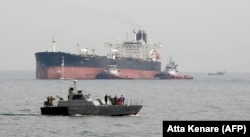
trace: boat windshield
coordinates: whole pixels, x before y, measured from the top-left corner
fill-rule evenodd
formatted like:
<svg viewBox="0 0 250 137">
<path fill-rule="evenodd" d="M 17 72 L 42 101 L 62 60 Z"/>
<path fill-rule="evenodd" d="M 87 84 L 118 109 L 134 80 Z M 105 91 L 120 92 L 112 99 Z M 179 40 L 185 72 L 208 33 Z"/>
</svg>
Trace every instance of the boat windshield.
<svg viewBox="0 0 250 137">
<path fill-rule="evenodd" d="M 72 100 L 79 100 L 83 99 L 83 96 L 81 95 L 74 95 L 72 98 Z"/>
</svg>

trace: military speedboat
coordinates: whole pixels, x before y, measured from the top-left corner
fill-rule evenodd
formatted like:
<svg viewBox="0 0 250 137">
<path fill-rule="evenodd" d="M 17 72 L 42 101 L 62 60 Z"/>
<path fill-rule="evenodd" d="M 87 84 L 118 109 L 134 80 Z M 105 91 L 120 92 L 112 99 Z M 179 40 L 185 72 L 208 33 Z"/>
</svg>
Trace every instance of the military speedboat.
<svg viewBox="0 0 250 137">
<path fill-rule="evenodd" d="M 59 97 L 58 96 L 59 100 L 55 106 L 53 103 L 55 99 L 51 96 L 47 97 L 47 101 L 44 101 L 44 105 L 41 109 L 41 114 L 44 115 L 74 115 L 78 114 L 85 115 L 95 115 L 114 116 L 131 115 L 135 115 L 140 111 L 143 106 L 142 107 L 142 102 L 137 100 L 131 101 L 128 102 L 131 104 L 123 103 L 117 103 L 119 98 L 115 98 L 115 99 L 110 96 L 107 97 L 106 100 L 102 99 L 94 99 L 90 98 L 90 94 L 81 90 L 77 90 L 76 84 L 77 80 L 74 80 L 74 85 L 70 87 L 68 91 L 69 95 L 68 96 L 68 100 L 64 100 L 63 98 Z"/>
</svg>

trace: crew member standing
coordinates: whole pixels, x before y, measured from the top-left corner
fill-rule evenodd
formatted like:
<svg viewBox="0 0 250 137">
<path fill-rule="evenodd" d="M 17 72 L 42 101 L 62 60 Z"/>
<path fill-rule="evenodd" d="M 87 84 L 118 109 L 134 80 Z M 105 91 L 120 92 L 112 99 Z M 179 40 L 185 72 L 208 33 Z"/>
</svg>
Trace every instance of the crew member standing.
<svg viewBox="0 0 250 137">
<path fill-rule="evenodd" d="M 115 94 L 114 101 L 114 105 L 117 105 L 117 96 Z"/>
<path fill-rule="evenodd" d="M 107 106 L 107 99 L 108 97 L 106 93 L 105 98 L 105 103 Z"/>
<path fill-rule="evenodd" d="M 120 98 L 121 105 L 124 105 L 124 101 L 125 99 L 122 94 Z"/>
</svg>

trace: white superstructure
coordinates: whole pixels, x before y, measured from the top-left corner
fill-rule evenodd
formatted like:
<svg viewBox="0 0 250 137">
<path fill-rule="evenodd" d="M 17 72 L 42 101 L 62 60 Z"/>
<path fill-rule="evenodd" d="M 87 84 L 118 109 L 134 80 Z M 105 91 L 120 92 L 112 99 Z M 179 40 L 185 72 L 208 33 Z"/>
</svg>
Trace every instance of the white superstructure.
<svg viewBox="0 0 250 137">
<path fill-rule="evenodd" d="M 162 47 L 162 44 L 160 43 L 156 44 L 152 44 L 147 42 L 147 33 L 143 30 L 134 30 L 134 39 L 130 41 L 125 41 L 121 44 L 119 44 L 105 43 L 106 46 L 110 48 L 110 52 L 108 56 L 110 58 L 114 58 L 112 59 L 119 58 L 131 58 L 145 60 L 159 61 L 160 57 L 160 55 L 158 51 L 158 49 Z"/>
</svg>

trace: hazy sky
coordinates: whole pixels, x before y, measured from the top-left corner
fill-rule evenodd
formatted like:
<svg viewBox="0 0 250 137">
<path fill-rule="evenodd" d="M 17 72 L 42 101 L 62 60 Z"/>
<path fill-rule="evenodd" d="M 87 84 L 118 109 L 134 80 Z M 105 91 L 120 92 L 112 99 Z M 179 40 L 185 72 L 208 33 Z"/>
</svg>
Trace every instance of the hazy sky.
<svg viewBox="0 0 250 137">
<path fill-rule="evenodd" d="M 121 43 L 124 38 L 126 33 L 136 29 L 145 29 L 153 43 L 162 43 L 163 47 L 159 50 L 162 58 L 162 66 L 165 66 L 171 56 L 179 66 L 180 72 L 207 72 L 221 70 L 225 69 L 229 72 L 250 72 L 250 0 L 0 0 L 0 63 L 1 61 L 0 70 L 30 70 L 35 71 L 35 52 L 45 51 L 51 48 L 51 40 L 54 35 L 56 42 L 56 50 L 75 53 L 77 49 L 77 43 L 79 43 L 81 48 L 96 49 L 96 53 L 100 55 L 106 55 L 109 49 L 105 47 L 104 42 L 116 42 L 117 36 Z"/>
</svg>

